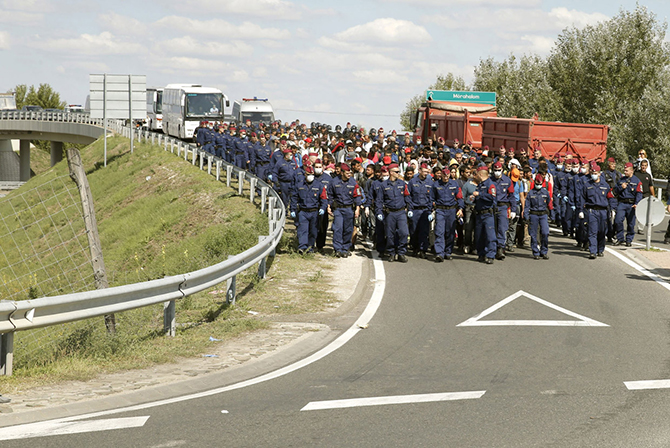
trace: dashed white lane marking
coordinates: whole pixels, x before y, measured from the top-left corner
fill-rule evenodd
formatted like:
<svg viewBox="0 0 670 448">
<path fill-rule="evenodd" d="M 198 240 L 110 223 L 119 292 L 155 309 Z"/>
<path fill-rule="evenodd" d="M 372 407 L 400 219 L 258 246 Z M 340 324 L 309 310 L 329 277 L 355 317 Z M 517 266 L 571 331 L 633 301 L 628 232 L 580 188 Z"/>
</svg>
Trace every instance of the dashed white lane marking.
<svg viewBox="0 0 670 448">
<path fill-rule="evenodd" d="M 629 381 L 624 383 L 628 390 L 638 390 L 661 389 L 665 389 L 670 388 L 670 380 L 647 380 L 645 381 Z"/>
<path fill-rule="evenodd" d="M 521 290 L 515 293 L 490 307 L 481 313 L 457 325 L 457 327 L 474 326 L 571 326 L 608 327 L 608 325 L 568 310 Z M 575 318 L 578 320 L 480 320 L 520 297 L 526 297 L 536 302 L 567 315 Z"/>
<path fill-rule="evenodd" d="M 461 400 L 473 399 L 477 399 L 484 395 L 486 391 L 471 391 L 467 392 L 457 392 L 393 396 L 362 398 L 334 400 L 326 401 L 310 402 L 300 410 L 307 411 L 359 407 L 385 405 L 434 402 Z"/>
<path fill-rule="evenodd" d="M 136 417 L 107 419 L 79 422 L 48 421 L 3 428 L 0 432 L 0 440 L 10 440 L 59 435 L 77 434 L 79 433 L 105 431 L 116 429 L 124 429 L 142 427 L 150 417 L 148 416 Z"/>
<path fill-rule="evenodd" d="M 290 365 L 255 378 L 227 386 L 193 394 L 131 406 L 92 413 L 40 422 L 46 424 L 54 424 L 94 418 L 126 412 L 131 412 L 210 396 L 250 386 L 274 379 L 293 372 L 322 359 L 343 346 L 355 336 L 361 330 L 360 326 L 365 327 L 375 314 L 381 304 L 385 288 L 385 274 L 383 263 L 379 257 L 373 254 L 373 263 L 375 274 L 375 284 L 371 298 L 363 313 L 356 322 L 349 329 L 328 345 L 310 356 Z M 0 428 L 4 432 L 24 425 Z"/>
</svg>

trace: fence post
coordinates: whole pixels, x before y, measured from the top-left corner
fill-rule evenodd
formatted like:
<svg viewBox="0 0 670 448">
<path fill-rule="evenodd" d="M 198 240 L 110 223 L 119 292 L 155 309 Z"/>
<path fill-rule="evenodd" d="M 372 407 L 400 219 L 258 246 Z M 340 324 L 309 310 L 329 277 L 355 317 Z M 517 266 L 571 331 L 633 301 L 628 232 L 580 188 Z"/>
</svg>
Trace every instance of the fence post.
<svg viewBox="0 0 670 448">
<path fill-rule="evenodd" d="M 220 176 L 221 162 L 222 161 L 218 160 L 216 162 L 216 180 L 219 181 L 220 181 Z"/>
<path fill-rule="evenodd" d="M 184 145 L 184 160 L 187 161 L 188 161 L 188 157 L 189 145 Z"/>
<path fill-rule="evenodd" d="M 265 211 L 267 197 L 268 189 L 267 187 L 262 187 L 261 190 L 261 213 L 264 213 Z"/>
<path fill-rule="evenodd" d="M 192 146 L 193 155 L 192 160 L 192 165 L 195 166 L 199 150 L 197 148 L 193 148 Z"/>
<path fill-rule="evenodd" d="M 181 155 L 182 142 L 180 141 L 178 141 L 177 146 L 177 156 L 180 157 Z"/>
<path fill-rule="evenodd" d="M 240 170 L 238 173 L 238 193 L 241 197 L 243 193 L 244 181 L 245 176 L 244 171 Z"/>
<path fill-rule="evenodd" d="M 171 153 L 174 153 L 174 139 L 171 139 L 170 146 Z"/>
<path fill-rule="evenodd" d="M 233 167 L 232 165 L 228 165 L 226 166 L 227 174 L 227 187 L 231 187 L 231 180 Z"/>
<path fill-rule="evenodd" d="M 256 185 L 256 180 L 258 180 L 254 177 L 253 177 L 251 178 L 250 179 L 250 202 L 253 203 L 254 201 Z"/>
<path fill-rule="evenodd" d="M 259 263 L 258 276 L 261 279 L 265 279 L 267 272 L 267 262 L 266 264 L 267 257 L 263 257 Z M 266 236 L 258 236 L 259 244 L 263 242 L 266 238 L 269 238 Z"/>
<path fill-rule="evenodd" d="M 175 337 L 176 333 L 176 301 L 174 300 L 164 302 L 164 331 L 167 336 Z"/>
<path fill-rule="evenodd" d="M 13 348 L 14 332 L 7 332 L 9 333 L 0 334 L 0 375 L 8 376 L 12 376 L 13 362 Z"/>
<path fill-rule="evenodd" d="M 204 164 L 205 155 L 204 151 L 199 153 L 199 166 L 201 171 L 203 170 Z"/>
<path fill-rule="evenodd" d="M 213 156 L 210 155 L 207 157 L 208 161 L 208 174 L 211 175 L 212 171 L 212 164 Z"/>
<path fill-rule="evenodd" d="M 275 206 L 276 198 L 273 196 L 272 195 L 269 199 L 268 210 L 268 216 L 270 219 L 273 215 L 273 213 L 272 212 Z"/>
<path fill-rule="evenodd" d="M 236 299 L 236 276 L 233 276 L 227 280 L 226 302 L 229 304 L 235 305 Z M 229 259 L 233 257 L 231 254 L 228 258 Z"/>
</svg>

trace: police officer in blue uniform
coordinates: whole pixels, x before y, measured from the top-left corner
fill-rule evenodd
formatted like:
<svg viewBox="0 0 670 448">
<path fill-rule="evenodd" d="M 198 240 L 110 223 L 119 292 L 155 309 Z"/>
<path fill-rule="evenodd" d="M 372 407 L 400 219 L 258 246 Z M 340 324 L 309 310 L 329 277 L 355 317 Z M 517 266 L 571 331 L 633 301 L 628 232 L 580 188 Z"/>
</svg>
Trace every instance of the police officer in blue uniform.
<svg viewBox="0 0 670 448">
<path fill-rule="evenodd" d="M 574 230 L 577 216 L 576 215 L 576 201 L 574 193 L 574 177 L 579 173 L 579 167 L 577 161 L 574 159 L 567 159 L 566 163 L 565 188 L 566 194 L 562 197 L 566 207 L 564 222 L 565 222 L 565 226 L 563 230 L 564 235 L 573 238 L 574 236 Z"/>
<path fill-rule="evenodd" d="M 589 234 L 588 223 L 589 215 L 583 208 L 584 203 L 581 199 L 583 195 L 584 184 L 589 181 L 589 164 L 585 159 L 579 168 L 579 172 L 574 178 L 574 192 L 576 199 L 576 216 L 575 231 L 577 243 L 576 246 L 581 248 L 585 251 L 589 251 Z"/>
<path fill-rule="evenodd" d="M 495 211 L 497 207 L 497 190 L 494 182 L 490 179 L 487 165 L 482 165 L 477 168 L 476 178 L 479 183 L 471 198 L 474 202 L 476 219 L 475 224 L 475 237 L 477 248 L 478 260 L 487 264 L 492 264 L 497 251 L 497 238 L 495 226 Z"/>
<path fill-rule="evenodd" d="M 501 162 L 496 162 L 493 166 L 493 174 L 491 177 L 496 187 L 497 195 L 496 225 L 497 243 L 496 259 L 501 260 L 505 259 L 505 254 L 504 250 L 506 242 L 509 225 L 509 220 L 516 216 L 517 208 L 516 198 L 514 194 L 514 185 L 511 179 L 503 173 L 503 166 Z"/>
<path fill-rule="evenodd" d="M 359 217 L 362 196 L 362 192 L 359 185 L 352 177 L 351 168 L 345 162 L 340 165 L 341 174 L 330 182 L 326 190 L 329 204 L 328 209 L 329 213 L 334 217 L 332 228 L 333 232 L 333 247 L 335 252 L 335 256 L 339 258 L 351 256 L 350 251 L 354 227 L 354 219 Z"/>
<path fill-rule="evenodd" d="M 291 216 L 295 218 L 297 214 L 297 223 L 298 251 L 301 255 L 306 252 L 313 253 L 316 241 L 317 233 L 317 220 L 319 215 L 324 215 L 328 205 L 327 194 L 324 186 L 317 180 L 315 180 L 314 169 L 312 165 L 306 165 L 304 169 L 305 175 L 299 182 L 294 185 L 291 196 Z"/>
<path fill-rule="evenodd" d="M 207 128 L 207 122 L 205 121 L 201 121 L 194 131 L 194 137 L 196 144 L 197 147 L 202 148 L 205 143 L 205 136 Z"/>
<path fill-rule="evenodd" d="M 425 258 L 429 245 L 430 224 L 429 217 L 432 218 L 431 207 L 432 209 L 432 194 L 433 180 L 429 175 L 430 169 L 427 164 L 423 163 L 420 168 L 418 176 L 414 176 L 407 184 L 408 189 L 410 194 L 408 204 L 409 213 L 412 213 L 410 228 L 412 232 L 410 235 L 410 244 L 413 248 L 414 256 L 421 258 Z"/>
<path fill-rule="evenodd" d="M 257 177 L 263 180 L 266 180 L 269 173 L 270 159 L 272 155 L 272 150 L 266 139 L 265 134 L 261 134 L 258 142 L 253 147 L 255 154 L 255 173 Z"/>
<path fill-rule="evenodd" d="M 274 181 L 275 190 L 279 191 L 283 204 L 288 207 L 290 203 L 290 190 L 295 178 L 297 169 L 292 157 L 292 153 L 290 149 L 285 147 L 283 150 L 284 158 L 283 158 L 275 164 L 271 179 Z"/>
<path fill-rule="evenodd" d="M 434 246 L 436 255 L 435 262 L 442 262 L 444 259 L 451 260 L 453 251 L 457 219 L 462 218 L 463 214 L 463 210 L 465 206 L 461 188 L 457 180 L 451 177 L 451 172 L 448 167 L 443 169 L 440 178 L 435 181 L 431 192 L 432 196 L 431 200 L 434 204 L 435 214 L 435 239 Z"/>
<path fill-rule="evenodd" d="M 643 199 L 643 190 L 641 181 L 634 174 L 634 168 L 632 163 L 626 163 L 624 170 L 624 174 L 619 180 L 614 189 L 614 195 L 618 200 L 616 206 L 616 213 L 614 223 L 617 239 L 615 245 L 619 245 L 624 243 L 628 247 L 632 246 L 632 242 L 635 234 L 635 229 L 636 217 L 635 213 L 637 204 Z M 627 227 L 625 237 L 624 236 L 624 218 L 627 222 Z"/>
<path fill-rule="evenodd" d="M 407 218 L 412 218 L 413 212 L 406 212 L 409 201 L 409 193 L 406 182 L 400 176 L 400 170 L 398 164 L 394 163 L 389 165 L 389 179 L 385 181 L 381 184 L 381 193 L 376 197 L 375 212 L 379 220 L 384 222 L 386 231 L 386 258 L 390 261 L 394 261 L 394 258 L 401 262 L 407 262 L 406 254 L 409 232 Z"/>
<path fill-rule="evenodd" d="M 536 174 L 534 180 L 533 188 L 527 193 L 524 211 L 524 219 L 529 221 L 529 231 L 531 243 L 531 247 L 534 259 L 537 260 L 541 257 L 548 260 L 548 240 L 549 232 L 548 217 L 551 207 L 551 199 L 548 191 L 543 185 L 545 181 L 541 174 Z M 537 239 L 539 227 L 540 238 L 539 245 Z"/>
<path fill-rule="evenodd" d="M 378 215 L 375 211 L 375 205 L 378 199 L 382 194 L 382 187 L 383 182 L 389 179 L 389 173 L 388 166 L 380 166 L 379 174 L 372 182 L 370 189 L 370 207 L 372 212 L 375 216 L 375 248 L 380 255 L 384 255 L 386 251 L 386 235 L 385 226 L 383 220 L 383 215 Z"/>
<path fill-rule="evenodd" d="M 329 217 L 328 213 L 326 213 L 317 217 L 317 229 L 316 246 L 318 251 L 323 251 L 325 245 L 329 221 Z M 314 167 L 315 181 L 319 181 L 326 189 L 332 180 L 332 177 L 324 171 L 322 162 L 320 159 L 316 159 L 314 163 Z"/>
<path fill-rule="evenodd" d="M 563 171 L 564 161 L 561 157 L 557 157 L 552 175 L 554 180 L 553 193 L 553 219 L 554 223 L 557 227 L 562 229 L 563 224 L 564 210 L 563 194 L 564 190 L 563 186 L 565 178 L 565 172 Z"/>
<path fill-rule="evenodd" d="M 610 243 L 612 243 L 616 235 L 615 224 L 614 226 L 616 212 L 618 207 L 618 202 L 615 189 L 619 183 L 622 176 L 621 173 L 616 170 L 616 160 L 611 157 L 607 159 L 608 169 L 603 172 L 605 180 L 613 191 L 615 198 L 611 201 L 612 209 L 608 217 L 608 227 L 607 238 Z"/>
<path fill-rule="evenodd" d="M 218 132 L 214 134 L 214 154 L 218 157 L 225 160 L 226 148 L 226 141 L 224 127 L 220 125 L 218 128 Z"/>
<path fill-rule="evenodd" d="M 609 186 L 601 176 L 601 168 L 596 165 L 592 167 L 590 177 L 582 184 L 579 208 L 579 219 L 586 219 L 588 226 L 589 259 L 593 259 L 604 256 L 607 228 L 607 218 L 610 200 L 613 196 Z"/>
<path fill-rule="evenodd" d="M 246 131 L 242 129 L 238 138 L 235 139 L 234 144 L 234 165 L 240 168 L 246 169 L 250 161 L 249 150 L 249 141 L 246 135 Z"/>
</svg>

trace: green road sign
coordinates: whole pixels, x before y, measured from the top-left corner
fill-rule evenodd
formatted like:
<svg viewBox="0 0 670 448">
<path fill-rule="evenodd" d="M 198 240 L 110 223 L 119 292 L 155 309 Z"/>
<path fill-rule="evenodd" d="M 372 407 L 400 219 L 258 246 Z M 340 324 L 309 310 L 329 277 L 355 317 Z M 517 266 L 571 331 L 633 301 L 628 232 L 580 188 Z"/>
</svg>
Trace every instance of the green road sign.
<svg viewBox="0 0 670 448">
<path fill-rule="evenodd" d="M 479 92 L 457 91 L 427 90 L 426 93 L 426 100 L 443 101 L 462 103 L 472 103 L 479 104 L 496 105 L 496 92 Z"/>
</svg>

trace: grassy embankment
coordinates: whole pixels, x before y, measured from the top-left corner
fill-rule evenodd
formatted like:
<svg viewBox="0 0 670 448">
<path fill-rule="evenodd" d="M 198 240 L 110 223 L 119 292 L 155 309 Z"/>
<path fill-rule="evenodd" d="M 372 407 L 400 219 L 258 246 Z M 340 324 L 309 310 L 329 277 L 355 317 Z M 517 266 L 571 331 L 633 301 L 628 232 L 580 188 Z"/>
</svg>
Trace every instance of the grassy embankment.
<svg viewBox="0 0 670 448">
<path fill-rule="evenodd" d="M 81 151 L 95 203 L 98 224 L 110 286 L 133 283 L 191 271 L 219 262 L 256 244 L 259 235 L 268 233 L 267 216 L 236 191 L 173 155 L 149 144 L 136 144 L 134 154 L 130 155 L 128 139 L 118 138 L 108 139 L 108 167 L 101 167 L 103 143 L 99 141 Z M 293 253 L 291 237 L 286 236 L 281 247 L 282 255 L 274 260 L 269 278 L 260 282 L 252 268 L 238 277 L 238 300 L 236 308 L 225 304 L 225 285 L 177 301 L 178 335 L 174 338 L 162 337 L 162 306 L 154 306 L 117 314 L 117 332 L 112 337 L 106 333 L 102 317 L 82 322 L 17 333 L 15 344 L 15 371 L 13 377 L 0 377 L 0 390 L 8 391 L 71 379 L 88 379 L 100 373 L 145 367 L 158 363 L 172 362 L 180 357 L 197 356 L 207 351 L 210 335 L 223 340 L 268 325 L 267 321 L 248 314 L 252 308 L 265 316 L 321 311 L 330 301 L 329 286 L 322 281 L 322 272 L 331 264 L 326 258 L 318 256 L 305 259 Z M 67 161 L 63 162 L 27 183 L 23 190 L 34 189 L 67 172 Z M 53 229 L 43 228 L 34 237 L 44 243 L 58 233 Z M 0 205 L 1 212 L 13 195 L 9 195 Z M 69 292 L 64 281 L 59 293 Z M 66 225 L 57 221 L 54 226 Z"/>
</svg>

